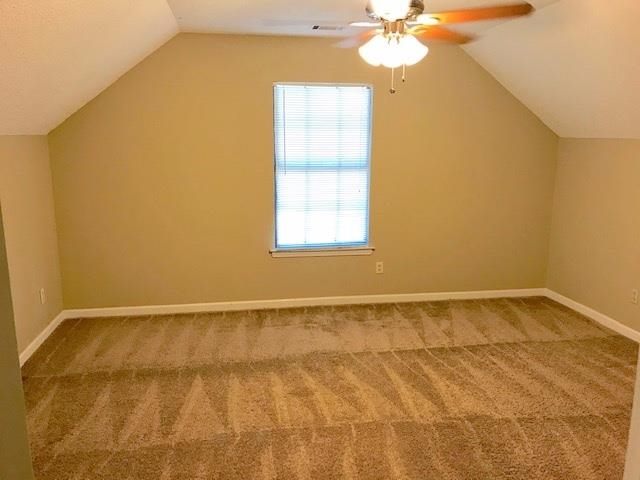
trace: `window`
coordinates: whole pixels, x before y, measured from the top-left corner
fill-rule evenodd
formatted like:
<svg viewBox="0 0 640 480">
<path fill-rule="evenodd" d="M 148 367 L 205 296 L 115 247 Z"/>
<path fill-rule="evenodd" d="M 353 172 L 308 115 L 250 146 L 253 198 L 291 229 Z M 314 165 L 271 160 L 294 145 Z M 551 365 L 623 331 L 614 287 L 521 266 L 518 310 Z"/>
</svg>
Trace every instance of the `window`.
<svg viewBox="0 0 640 480">
<path fill-rule="evenodd" d="M 372 88 L 368 85 L 275 84 L 274 89 L 275 195 L 276 234 L 275 239 L 276 250 L 330 249 L 350 247 L 369 247 L 369 191 Z"/>
</svg>

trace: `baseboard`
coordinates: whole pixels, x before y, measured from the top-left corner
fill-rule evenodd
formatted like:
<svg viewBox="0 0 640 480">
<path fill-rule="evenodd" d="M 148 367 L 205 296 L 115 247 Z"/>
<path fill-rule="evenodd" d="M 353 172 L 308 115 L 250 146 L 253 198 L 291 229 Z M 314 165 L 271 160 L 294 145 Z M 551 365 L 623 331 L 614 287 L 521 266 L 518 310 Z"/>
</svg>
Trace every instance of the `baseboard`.
<svg viewBox="0 0 640 480">
<path fill-rule="evenodd" d="M 450 292 L 343 296 L 261 300 L 167 305 L 99 308 L 63 310 L 20 355 L 20 364 L 23 365 L 61 323 L 64 319 L 157 315 L 266 309 L 336 305 L 342 305 L 398 303 L 429 301 L 482 299 L 545 296 L 582 314 L 610 329 L 630 339 L 640 343 L 640 332 L 633 329 L 593 309 L 546 288 Z"/>
<path fill-rule="evenodd" d="M 23 365 L 65 319 L 157 315 L 208 312 L 233 311 L 332 305 L 348 305 L 370 303 L 394 303 L 445 300 L 450 299 L 471 299 L 538 296 L 545 296 L 545 288 L 523 289 L 435 293 L 395 294 L 323 297 L 223 302 L 148 306 L 97 308 L 63 310 L 38 336 L 20 355 L 20 364 Z"/>
<path fill-rule="evenodd" d="M 546 291 L 544 295 L 553 300 L 575 311 L 584 315 L 619 334 L 628 338 L 636 342 L 640 343 L 640 332 L 637 331 L 608 316 L 580 303 L 549 289 L 545 289 Z"/>
<path fill-rule="evenodd" d="M 86 318 L 151 315 L 250 310 L 335 305 L 373 304 L 449 300 L 480 299 L 514 297 L 545 296 L 545 288 L 526 289 L 450 292 L 399 294 L 363 295 L 347 296 L 317 297 L 304 298 L 222 302 L 128 307 L 98 308 L 65 310 L 66 318 Z"/>
<path fill-rule="evenodd" d="M 23 366 L 26 362 L 62 322 L 67 318 L 66 311 L 61 311 L 45 328 L 25 349 L 19 356 L 20 365 Z"/>
</svg>

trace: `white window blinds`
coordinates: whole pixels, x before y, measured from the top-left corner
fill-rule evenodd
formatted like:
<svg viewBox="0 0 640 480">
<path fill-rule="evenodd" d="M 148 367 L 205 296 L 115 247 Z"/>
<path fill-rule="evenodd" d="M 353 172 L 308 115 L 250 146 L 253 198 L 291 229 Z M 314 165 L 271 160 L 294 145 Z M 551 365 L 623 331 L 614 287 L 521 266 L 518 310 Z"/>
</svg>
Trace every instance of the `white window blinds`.
<svg viewBox="0 0 640 480">
<path fill-rule="evenodd" d="M 274 92 L 276 249 L 290 249 L 368 246 L 369 214 L 369 184 L 372 88 L 364 85 L 325 85 L 275 84 Z"/>
</svg>

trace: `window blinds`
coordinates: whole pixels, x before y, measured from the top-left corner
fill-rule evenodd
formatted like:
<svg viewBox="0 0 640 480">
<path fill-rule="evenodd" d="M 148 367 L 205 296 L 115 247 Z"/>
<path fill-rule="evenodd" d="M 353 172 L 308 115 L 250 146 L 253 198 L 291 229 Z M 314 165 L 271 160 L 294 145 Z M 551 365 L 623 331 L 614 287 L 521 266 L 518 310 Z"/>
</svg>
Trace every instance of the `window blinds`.
<svg viewBox="0 0 640 480">
<path fill-rule="evenodd" d="M 285 249 L 345 247 L 368 245 L 370 148 L 372 87 L 361 85 L 324 85 L 276 84 L 274 88 L 274 130 L 275 140 L 276 248 Z"/>
</svg>

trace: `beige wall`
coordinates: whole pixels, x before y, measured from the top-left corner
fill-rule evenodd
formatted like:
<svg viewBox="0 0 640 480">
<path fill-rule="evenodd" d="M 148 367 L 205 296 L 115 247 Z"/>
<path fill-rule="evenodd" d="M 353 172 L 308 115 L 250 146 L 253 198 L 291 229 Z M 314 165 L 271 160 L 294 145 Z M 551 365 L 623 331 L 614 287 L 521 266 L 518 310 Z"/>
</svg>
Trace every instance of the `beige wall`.
<svg viewBox="0 0 640 480">
<path fill-rule="evenodd" d="M 0 211 L 0 479 L 12 479 L 29 480 L 33 478 L 26 423 L 26 415 L 22 383 L 21 379 L 12 306 L 11 293 L 2 221 L 2 214 Z"/>
<path fill-rule="evenodd" d="M 18 345 L 20 353 L 30 344 L 62 309 L 62 293 L 58 255 L 51 175 L 46 136 L 0 136 L 0 204 L 3 210 L 5 234 Z M 44 305 L 40 304 L 39 289 L 44 287 L 47 299 Z"/>
<path fill-rule="evenodd" d="M 640 331 L 640 306 L 631 303 L 631 292 L 634 287 L 640 289 L 640 172 L 640 140 L 616 140 L 560 139 L 559 158 L 553 216 L 548 281 L 549 288 L 605 314 Z"/>
<path fill-rule="evenodd" d="M 331 40 L 181 34 L 154 53 L 49 135 L 65 301 L 68 308 L 363 294 L 543 287 L 545 283 L 557 137 L 458 47 L 434 47 L 428 59 L 408 71 L 408 81 L 394 97 L 387 93 L 390 70 L 369 68 L 353 50 L 333 49 Z M 273 81 L 373 83 L 375 88 L 371 200 L 371 235 L 376 251 L 372 257 L 270 258 L 273 217 L 272 158 L 272 85 Z M 386 273 L 376 276 L 373 263 L 383 259 Z"/>
</svg>

